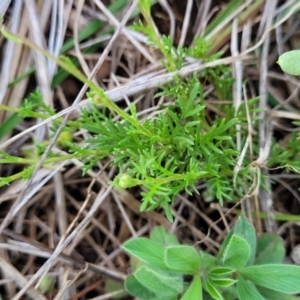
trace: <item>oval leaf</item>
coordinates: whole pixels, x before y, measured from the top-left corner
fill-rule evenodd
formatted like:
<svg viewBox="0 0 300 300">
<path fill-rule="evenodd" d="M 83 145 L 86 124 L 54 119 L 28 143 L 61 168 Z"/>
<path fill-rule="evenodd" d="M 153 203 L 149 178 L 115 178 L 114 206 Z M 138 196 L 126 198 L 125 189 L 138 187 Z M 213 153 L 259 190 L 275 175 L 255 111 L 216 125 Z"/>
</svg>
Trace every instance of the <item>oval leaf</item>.
<svg viewBox="0 0 300 300">
<path fill-rule="evenodd" d="M 239 297 L 239 299 L 248 300 L 265 300 L 265 298 L 259 293 L 257 289 L 253 283 L 246 280 L 241 276 L 239 276 L 238 279 L 237 285 L 237 289 Z"/>
<path fill-rule="evenodd" d="M 273 263 L 282 263 L 283 259 L 284 259 L 285 251 L 283 244 L 283 240 L 278 236 L 270 233 L 265 233 L 258 239 L 257 246 L 257 252 L 255 261 L 255 265 L 262 264 Z"/>
<path fill-rule="evenodd" d="M 247 218 L 243 215 L 241 215 L 236 223 L 234 227 L 234 234 L 235 234 L 245 239 L 250 247 L 250 255 L 249 259 L 247 263 L 249 265 L 253 265 L 256 249 L 256 233 L 253 227 L 249 222 Z"/>
<path fill-rule="evenodd" d="M 179 245 L 179 243 L 175 235 L 173 234 L 168 233 L 165 228 L 166 227 L 161 226 L 157 226 L 151 231 L 150 235 L 150 239 L 162 245 L 162 246 L 175 245 Z"/>
<path fill-rule="evenodd" d="M 146 286 L 148 290 L 152 291 L 159 295 L 160 297 L 165 296 L 175 296 L 183 291 L 183 279 L 180 277 L 166 276 L 144 266 L 142 267 L 134 274 L 136 279 L 144 286 Z"/>
<path fill-rule="evenodd" d="M 300 266 L 290 265 L 268 264 L 260 265 L 247 267 L 239 270 L 240 274 L 249 279 L 257 285 L 265 287 L 270 289 L 288 294 L 293 294 L 300 293 Z"/>
<path fill-rule="evenodd" d="M 278 63 L 283 71 L 291 75 L 295 75 L 296 76 L 300 75 L 300 50 L 291 50 L 293 51 L 289 51 L 281 55 L 278 60 Z"/>
<path fill-rule="evenodd" d="M 125 242 L 122 247 L 127 252 L 131 255 L 134 256 L 140 260 L 154 267 L 156 267 L 163 270 L 168 270 L 168 269 L 164 263 L 164 247 L 158 243 L 149 239 L 145 238 L 135 238 L 137 239 L 132 239 Z"/>
<path fill-rule="evenodd" d="M 194 247 L 185 245 L 178 245 L 180 246 L 175 246 L 169 247 L 165 249 L 165 264 L 172 270 L 185 274 L 192 274 L 199 269 L 200 265 L 200 259 L 199 254 Z"/>
<path fill-rule="evenodd" d="M 135 296 L 139 298 L 140 299 L 153 299 L 157 296 L 156 295 L 153 291 L 151 291 L 144 286 L 136 279 L 134 275 L 130 275 L 126 280 L 125 283 L 125 287 L 126 289 L 130 294 Z"/>
<path fill-rule="evenodd" d="M 241 237 L 234 234 L 233 234 L 230 239 L 225 250 L 224 249 L 222 260 L 223 264 L 228 267 L 232 267 L 237 269 L 242 267 L 245 266 L 250 256 L 250 247 L 246 240 Z"/>
</svg>

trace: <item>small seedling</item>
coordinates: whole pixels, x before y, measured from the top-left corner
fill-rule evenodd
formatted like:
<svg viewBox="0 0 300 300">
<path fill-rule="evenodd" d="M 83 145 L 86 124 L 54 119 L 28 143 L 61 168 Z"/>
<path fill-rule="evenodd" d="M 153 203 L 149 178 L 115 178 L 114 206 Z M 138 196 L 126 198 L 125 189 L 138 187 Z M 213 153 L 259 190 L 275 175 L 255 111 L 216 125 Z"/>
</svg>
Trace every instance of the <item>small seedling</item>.
<svg viewBox="0 0 300 300">
<path fill-rule="evenodd" d="M 216 257 L 188 245 L 180 245 L 175 236 L 166 232 L 163 227 L 156 227 L 151 233 L 149 238 L 137 238 L 126 241 L 122 248 L 136 260 L 133 269 L 133 273 L 126 279 L 125 286 L 128 292 L 142 300 L 191 300 L 195 299 L 218 300 L 270 300 L 276 299 L 285 300 L 300 299 L 290 296 L 300 292 L 300 266 L 282 264 L 285 252 L 282 239 L 275 235 L 267 233 L 257 238 L 254 229 L 249 223 L 245 216 L 241 216 L 236 223 L 234 228 L 227 235 Z"/>
</svg>

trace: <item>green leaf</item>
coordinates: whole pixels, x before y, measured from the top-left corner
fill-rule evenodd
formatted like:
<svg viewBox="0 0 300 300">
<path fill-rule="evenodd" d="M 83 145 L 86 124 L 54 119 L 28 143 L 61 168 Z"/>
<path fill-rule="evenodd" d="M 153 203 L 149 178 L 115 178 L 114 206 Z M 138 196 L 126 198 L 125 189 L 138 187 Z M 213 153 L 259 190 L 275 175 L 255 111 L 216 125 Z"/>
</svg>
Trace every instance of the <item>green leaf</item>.
<svg viewBox="0 0 300 300">
<path fill-rule="evenodd" d="M 258 290 L 263 297 L 268 300 L 295 300 L 300 299 L 300 297 L 291 296 L 283 293 L 265 288 L 261 287 L 257 287 L 258 289 Z"/>
<path fill-rule="evenodd" d="M 0 127 L 0 140 L 6 135 L 12 131 L 17 125 L 18 124 L 19 124 L 22 119 L 17 113 L 14 113 L 4 121 L 2 125 Z"/>
<path fill-rule="evenodd" d="M 266 233 L 262 235 L 262 236 L 258 238 L 257 245 L 257 252 L 255 261 L 254 265 L 262 264 L 273 263 L 282 263 L 283 259 L 284 259 L 285 251 L 283 244 L 283 240 L 278 236 L 270 233 Z"/>
<path fill-rule="evenodd" d="M 224 288 L 228 287 L 232 285 L 237 281 L 231 278 L 212 278 L 210 277 L 211 280 L 214 284 Z"/>
<path fill-rule="evenodd" d="M 214 256 L 207 253 L 203 251 L 199 251 L 200 265 L 202 270 L 210 270 L 216 266 L 216 258 Z"/>
<path fill-rule="evenodd" d="M 193 280 L 192 282 L 180 300 L 201 300 L 203 299 L 202 290 L 202 285 L 200 276 L 196 275 Z"/>
<path fill-rule="evenodd" d="M 248 265 L 252 265 L 254 261 L 256 252 L 256 233 L 254 229 L 250 224 L 247 219 L 244 215 L 241 215 L 235 225 L 234 230 L 234 234 L 239 236 L 246 240 L 248 244 L 250 247 L 250 254 L 249 259 L 247 263 Z"/>
<path fill-rule="evenodd" d="M 186 113 L 188 113 L 192 106 L 196 98 L 200 88 L 200 85 L 198 81 L 194 86 L 189 96 L 188 102 L 182 107 L 183 109 L 183 111 L 182 118 L 186 118 Z"/>
<path fill-rule="evenodd" d="M 231 230 L 225 237 L 225 238 L 222 244 L 218 254 L 217 256 L 217 260 L 220 262 L 222 262 L 222 258 L 224 255 L 224 253 L 227 248 L 231 238 L 233 234 L 233 230 Z"/>
<path fill-rule="evenodd" d="M 162 246 L 179 245 L 179 243 L 175 235 L 173 234 L 168 233 L 165 228 L 166 227 L 161 226 L 157 226 L 151 231 L 150 235 L 150 239 L 162 245 Z"/>
<path fill-rule="evenodd" d="M 175 136 L 173 139 L 174 143 L 178 143 L 180 146 L 180 144 L 185 145 L 192 145 L 190 146 L 194 145 L 194 141 L 190 138 L 189 138 L 186 136 Z"/>
<path fill-rule="evenodd" d="M 167 266 L 164 263 L 164 247 L 158 243 L 149 239 L 145 238 L 135 238 L 137 239 L 132 239 L 127 241 L 123 244 L 122 248 L 130 254 L 136 257 L 142 261 L 154 267 L 158 268 L 162 270 L 169 270 Z"/>
<path fill-rule="evenodd" d="M 151 291 L 159 295 L 160 297 L 165 296 L 175 296 L 183 291 L 183 280 L 181 277 L 169 276 L 164 275 L 157 272 L 147 267 L 143 266 L 134 273 L 135 277 L 142 285 L 147 287 Z"/>
<path fill-rule="evenodd" d="M 265 298 L 260 294 L 255 286 L 252 282 L 245 280 L 242 276 L 238 276 L 237 286 L 238 296 L 239 294 L 239 299 L 244 300 L 265 300 Z"/>
<path fill-rule="evenodd" d="M 243 268 L 239 270 L 240 274 L 254 282 L 257 285 L 261 286 L 277 291 L 285 293 L 290 294 L 300 293 L 300 266 L 291 265 L 271 264 L 266 264 L 264 265 L 260 265 Z"/>
<path fill-rule="evenodd" d="M 201 111 L 205 109 L 205 106 L 203 105 L 197 105 L 194 109 L 190 110 L 185 114 L 185 118 L 196 115 Z"/>
<path fill-rule="evenodd" d="M 168 116 L 172 119 L 172 121 L 176 124 L 174 125 L 179 126 L 180 121 L 178 115 L 174 113 L 174 112 L 169 109 L 167 111 Z"/>
<path fill-rule="evenodd" d="M 213 268 L 210 272 L 210 276 L 226 276 L 232 274 L 235 270 L 233 268 L 225 267 L 217 267 Z"/>
<path fill-rule="evenodd" d="M 134 275 L 130 275 L 126 280 L 125 283 L 125 287 L 126 289 L 130 294 L 135 296 L 142 300 L 144 300 L 155 299 L 156 295 L 153 291 L 151 291 L 137 280 Z"/>
<path fill-rule="evenodd" d="M 237 118 L 233 118 L 220 128 L 220 131 L 217 133 L 222 133 L 237 123 L 239 119 Z"/>
<path fill-rule="evenodd" d="M 223 153 L 223 151 L 218 148 L 213 144 L 212 143 L 208 143 L 207 146 L 212 150 L 217 153 L 222 155 Z"/>
<path fill-rule="evenodd" d="M 178 245 L 180 246 L 175 246 L 169 247 L 165 249 L 165 264 L 172 270 L 185 274 L 193 274 L 199 269 L 200 265 L 200 258 L 198 253 L 194 247 L 193 246 L 183 245 Z"/>
<path fill-rule="evenodd" d="M 208 34 L 212 31 L 218 26 L 221 24 L 235 12 L 239 9 L 238 8 L 245 2 L 242 0 L 236 0 L 234 1 L 230 1 L 227 5 L 223 7 L 223 9 L 219 11 L 218 15 L 212 19 L 212 20 L 207 27 L 205 33 L 206 36 Z"/>
<path fill-rule="evenodd" d="M 230 239 L 227 245 L 226 250 L 225 248 L 221 259 L 222 263 L 226 266 L 236 268 L 238 269 L 246 265 L 247 261 L 248 261 L 251 253 L 250 250 L 250 246 L 245 239 L 235 234 L 233 234 Z"/>
<path fill-rule="evenodd" d="M 206 287 L 207 291 L 213 299 L 219 300 L 223 300 L 223 298 L 217 287 L 215 287 L 214 283 L 209 280 L 207 280 L 206 283 Z"/>
<path fill-rule="evenodd" d="M 300 50 L 294 50 L 286 52 L 279 57 L 278 62 L 278 63 L 283 71 L 291 75 L 295 75 L 296 76 L 300 75 Z"/>
</svg>

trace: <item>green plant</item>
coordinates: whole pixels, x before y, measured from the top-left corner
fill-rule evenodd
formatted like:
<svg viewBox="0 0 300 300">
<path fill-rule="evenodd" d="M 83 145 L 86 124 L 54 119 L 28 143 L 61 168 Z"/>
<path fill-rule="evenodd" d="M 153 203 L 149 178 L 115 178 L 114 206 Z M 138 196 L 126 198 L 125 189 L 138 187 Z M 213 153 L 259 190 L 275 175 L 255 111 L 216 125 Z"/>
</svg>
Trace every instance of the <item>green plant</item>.
<svg viewBox="0 0 300 300">
<path fill-rule="evenodd" d="M 132 263 L 133 273 L 129 275 L 125 283 L 127 291 L 138 298 L 147 300 L 170 299 L 190 300 L 194 299 L 255 300 L 261 299 L 272 300 L 276 299 L 280 300 L 297 299 L 289 295 L 300 293 L 300 266 L 282 264 L 284 256 L 284 248 L 282 239 L 275 235 L 267 233 L 257 238 L 254 229 L 242 214 L 236 223 L 234 228 L 227 235 L 216 257 L 188 245 L 180 245 L 175 236 L 166 232 L 163 227 L 156 227 L 151 233 L 149 238 L 137 238 L 129 240 L 123 245 L 123 249 L 132 256 Z"/>
<path fill-rule="evenodd" d="M 10 33 L 4 27 L 0 30 L 4 36 L 19 43 L 22 43 L 40 52 L 57 63 L 60 67 L 86 84 L 90 90 L 88 94 L 90 105 L 83 109 L 78 120 L 69 121 L 63 133 L 67 135 L 66 143 L 57 142 L 67 153 L 63 154 L 59 151 L 52 151 L 44 162 L 44 166 L 50 166 L 54 163 L 73 158 L 80 159 L 84 164 L 82 172 L 86 172 L 102 159 L 112 155 L 112 163 L 120 169 L 113 183 L 116 187 L 127 188 L 143 185 L 141 210 L 150 210 L 160 207 L 164 209 L 168 219 L 172 221 L 171 206 L 180 192 L 185 192 L 190 195 L 194 192 L 198 194 L 197 183 L 204 182 L 210 195 L 203 193 L 206 200 L 218 200 L 222 205 L 224 201 L 237 201 L 253 190 L 253 182 L 259 182 L 260 173 L 252 165 L 253 158 L 258 154 L 256 135 L 252 137 L 253 151 L 244 156 L 237 172 L 235 168 L 241 155 L 236 142 L 236 136 L 240 134 L 244 143 L 248 134 L 248 123 L 257 128 L 257 98 L 251 99 L 239 107 L 236 113 L 231 104 L 223 104 L 222 100 L 232 98 L 232 87 L 233 81 L 230 67 L 222 65 L 205 69 L 186 78 L 175 76 L 173 82 L 162 85 L 156 97 L 164 96 L 166 100 L 158 109 L 156 116 L 141 120 L 134 104 L 130 104 L 126 109 L 122 109 L 109 99 L 103 90 L 85 77 L 77 68 L 69 58 L 64 57 L 58 58 L 54 57 L 28 40 L 20 38 Z M 163 54 L 162 63 L 169 72 L 180 70 L 186 57 L 201 59 L 203 63 L 213 61 L 221 57 L 221 52 L 210 56 L 211 43 L 204 38 L 197 38 L 193 47 L 174 47 L 170 38 L 157 33 L 150 14 L 151 0 L 142 0 L 138 6 L 145 20 L 134 25 L 135 29 L 143 32 L 148 36 L 151 44 Z M 29 179 L 37 162 L 46 149 L 46 145 L 34 142 L 34 155 L 25 152 L 23 157 L 15 157 L 4 152 L 0 152 L 0 163 L 11 163 L 24 164 L 24 169 L 18 173 L 0 179 L 0 187 L 17 179 Z M 0 108 L 17 113 L 19 117 L 25 117 L 45 119 L 55 117 L 55 113 L 43 103 L 40 93 L 36 91 L 21 108 L 13 109 L 2 105 Z M 215 106 L 225 115 L 221 117 L 216 114 L 209 118 L 210 111 L 207 109 L 204 96 L 206 84 L 214 85 L 220 104 Z M 278 145 L 268 167 L 286 166 L 294 161 L 295 152 L 282 151 L 283 146 Z M 71 141 L 71 132 L 84 129 L 90 133 L 91 137 L 80 144 Z M 63 120 L 57 117 L 52 124 L 54 134 Z M 285 162 L 276 160 L 277 153 L 284 153 Z M 300 170 L 300 166 L 293 164 L 294 170 Z"/>
<path fill-rule="evenodd" d="M 143 199 L 141 210 L 163 207 L 170 221 L 172 218 L 170 206 L 178 193 L 184 190 L 189 194 L 193 191 L 197 192 L 195 185 L 200 179 L 206 179 L 220 202 L 231 198 L 229 193 L 232 189 L 226 178 L 232 176 L 232 166 L 235 158 L 238 154 L 231 140 L 232 134 L 227 134 L 239 120 L 230 115 L 222 119 L 216 119 L 213 125 L 206 123 L 203 89 L 199 78 L 195 73 L 192 78 L 184 80 L 176 76 L 173 83 L 161 88 L 160 96 L 175 97 L 175 101 L 166 106 L 161 108 L 161 113 L 153 119 L 148 119 L 142 122 L 138 118 L 135 106 L 130 104 L 130 114 L 125 112 L 107 98 L 104 91 L 85 78 L 68 58 L 58 59 L 53 57 L 27 40 L 22 40 L 2 29 L 2 33 L 7 37 L 17 42 L 24 43 L 56 61 L 58 65 L 65 69 L 90 87 L 89 97 L 95 102 L 87 109 L 83 109 L 78 122 L 69 122 L 67 130 L 71 131 L 80 128 L 87 129 L 93 137 L 80 146 L 76 143 L 69 143 L 69 155 L 56 154 L 45 160 L 45 165 L 51 162 L 67 159 L 73 156 L 84 161 L 83 172 L 88 171 L 93 165 L 106 156 L 113 154 L 114 158 L 113 163 L 119 167 L 120 173 L 113 182 L 117 187 L 126 188 L 137 185 L 143 185 L 147 190 L 142 193 Z M 197 49 L 173 48 L 170 38 L 157 36 L 150 22 L 145 28 L 141 24 L 135 27 L 144 30 L 162 52 L 167 59 L 164 63 L 170 72 L 180 68 L 184 58 L 188 53 L 204 57 L 208 42 L 196 43 Z M 42 103 L 41 95 L 37 92 L 31 97 L 35 101 L 25 101 L 23 106 L 15 111 L 22 117 L 47 118 L 54 115 L 53 111 Z M 202 78 L 208 80 L 227 83 L 228 79 L 229 68 L 220 66 L 214 70 L 206 70 Z M 16 163 L 33 164 L 38 157 L 28 159 L 15 157 L 1 152 L 1 163 Z M 31 166 L 18 173 L 6 178 L 1 178 L 1 185 L 7 184 L 18 178 L 28 179 L 33 169 Z M 122 119 L 117 122 L 112 121 L 113 116 L 111 112 L 117 113 Z M 38 145 L 37 153 L 42 154 L 45 149 L 44 145 Z M 55 132 L 59 124 L 59 120 L 55 120 L 53 131 Z M 146 6 L 145 16 L 150 15 L 150 6 Z M 102 105 L 104 109 L 98 109 L 96 105 Z M 141 4 L 142 11 L 146 4 Z M 3 108 L 9 110 L 8 106 Z"/>
</svg>

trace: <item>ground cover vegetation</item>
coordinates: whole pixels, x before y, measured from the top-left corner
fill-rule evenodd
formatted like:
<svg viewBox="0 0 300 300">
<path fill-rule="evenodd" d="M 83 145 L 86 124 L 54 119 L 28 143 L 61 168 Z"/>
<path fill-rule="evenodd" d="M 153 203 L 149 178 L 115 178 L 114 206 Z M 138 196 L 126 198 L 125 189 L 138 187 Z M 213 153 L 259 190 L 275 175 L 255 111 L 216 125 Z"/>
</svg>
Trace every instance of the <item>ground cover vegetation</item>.
<svg viewBox="0 0 300 300">
<path fill-rule="evenodd" d="M 299 51 L 283 52 L 284 40 L 297 36 L 297 26 L 293 25 L 300 8 L 298 1 L 279 2 L 261 1 L 230 1 L 219 7 L 212 2 L 188 1 L 180 15 L 180 2 L 140 1 L 93 2 L 100 12 L 94 15 L 88 5 L 77 4 L 73 38 L 62 44 L 64 34 L 53 43 L 55 27 L 50 27 L 48 50 L 44 48 L 36 32 L 30 39 L 7 24 L 19 7 L 11 7 L 3 16 L 1 28 L 3 48 L 3 59 L 0 138 L 1 175 L 0 179 L 2 215 L 0 231 L 3 235 L 1 269 L 5 280 L 1 294 L 3 299 L 96 299 L 127 298 L 133 295 L 141 299 L 296 299 L 291 294 L 299 293 L 299 266 L 284 264 L 285 252 L 290 253 L 296 263 L 298 239 L 296 235 L 299 209 L 299 103 L 298 81 L 293 76 L 299 75 Z M 14 76 L 8 75 L 10 52 L 17 49 L 35 52 L 35 64 L 28 63 L 21 71 L 16 66 Z M 78 33 L 78 25 L 85 11 L 93 17 Z M 11 98 L 21 87 L 24 95 L 16 105 Z M 130 266 L 126 253 L 130 254 L 133 273 L 127 277 Z M 256 38 L 250 34 L 252 28 L 260 33 Z M 261 21 L 251 23 L 253 14 Z M 96 63 L 96 51 L 103 52 Z M 272 53 L 270 43 L 278 45 Z M 190 18 L 200 26 L 194 28 Z M 204 12 L 212 11 L 209 19 Z M 66 5 L 62 10 L 74 10 Z M 116 17 L 123 13 L 120 23 Z M 105 25 L 108 19 L 113 27 Z M 26 263 L 26 257 L 35 264 Z M 67 81 L 76 91 L 68 88 Z"/>
</svg>

